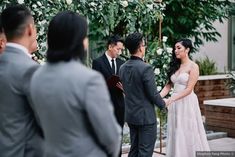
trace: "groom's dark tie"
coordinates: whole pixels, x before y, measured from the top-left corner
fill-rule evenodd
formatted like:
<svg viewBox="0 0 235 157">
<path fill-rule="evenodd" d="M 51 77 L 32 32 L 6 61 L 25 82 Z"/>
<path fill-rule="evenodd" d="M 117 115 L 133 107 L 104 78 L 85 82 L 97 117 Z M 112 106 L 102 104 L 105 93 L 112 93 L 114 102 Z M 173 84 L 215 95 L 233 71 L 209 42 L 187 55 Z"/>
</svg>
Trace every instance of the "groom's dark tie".
<svg viewBox="0 0 235 157">
<path fill-rule="evenodd" d="M 115 74 L 115 66 L 114 59 L 111 60 L 112 64 L 112 74 Z"/>
</svg>

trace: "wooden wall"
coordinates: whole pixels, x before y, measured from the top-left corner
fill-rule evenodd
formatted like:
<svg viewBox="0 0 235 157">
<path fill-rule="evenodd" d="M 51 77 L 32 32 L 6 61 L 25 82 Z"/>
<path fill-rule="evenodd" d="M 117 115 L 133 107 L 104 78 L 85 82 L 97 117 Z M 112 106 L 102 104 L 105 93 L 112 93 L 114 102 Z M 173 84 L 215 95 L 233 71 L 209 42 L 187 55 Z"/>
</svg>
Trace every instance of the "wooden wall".
<svg viewBox="0 0 235 157">
<path fill-rule="evenodd" d="M 207 105 L 205 103 L 206 124 L 207 130 L 209 130 L 227 132 L 229 137 L 235 137 L 235 105 L 234 103 L 234 107 L 219 106 Z"/>
<path fill-rule="evenodd" d="M 217 78 L 219 79 L 204 80 L 206 79 L 200 80 L 200 78 L 196 85 L 194 90 L 197 96 L 198 96 L 200 108 L 203 116 L 205 113 L 205 109 L 203 103 L 204 100 L 218 99 L 223 98 L 227 98 L 232 97 L 232 93 L 228 88 L 227 83 L 228 85 L 229 78 Z"/>
</svg>

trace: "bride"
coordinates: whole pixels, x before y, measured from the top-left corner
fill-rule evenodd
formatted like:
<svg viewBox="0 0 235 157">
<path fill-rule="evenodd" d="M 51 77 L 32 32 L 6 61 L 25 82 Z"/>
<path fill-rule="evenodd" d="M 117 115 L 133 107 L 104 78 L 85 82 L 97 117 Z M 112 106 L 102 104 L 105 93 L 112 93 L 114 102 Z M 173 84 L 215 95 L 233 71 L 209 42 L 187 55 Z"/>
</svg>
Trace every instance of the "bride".
<svg viewBox="0 0 235 157">
<path fill-rule="evenodd" d="M 201 116 L 198 99 L 193 90 L 199 76 L 199 69 L 198 65 L 189 58 L 189 53 L 193 48 L 191 40 L 187 39 L 182 39 L 177 41 L 173 49 L 172 58 L 168 74 L 169 81 L 160 93 L 162 97 L 166 96 L 173 87 L 173 92 L 172 96 L 168 100 L 168 115 L 167 142 L 167 146 L 166 157 L 196 157 L 196 151 L 209 151 L 209 147 Z"/>
</svg>

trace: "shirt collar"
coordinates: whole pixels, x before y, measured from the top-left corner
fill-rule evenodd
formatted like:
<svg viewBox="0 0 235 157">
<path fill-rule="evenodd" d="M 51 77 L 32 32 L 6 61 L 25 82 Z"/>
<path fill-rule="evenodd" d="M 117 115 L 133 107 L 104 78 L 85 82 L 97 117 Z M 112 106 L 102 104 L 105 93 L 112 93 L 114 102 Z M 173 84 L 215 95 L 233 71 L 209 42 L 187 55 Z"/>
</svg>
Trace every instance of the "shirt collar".
<svg viewBox="0 0 235 157">
<path fill-rule="evenodd" d="M 32 57 L 27 48 L 19 44 L 10 42 L 7 42 L 6 45 L 7 46 L 16 48 L 22 50 L 25 54 L 31 58 Z"/>
<path fill-rule="evenodd" d="M 131 56 L 130 59 L 133 60 L 139 60 L 143 61 L 143 59 L 139 57 L 135 56 Z"/>
<path fill-rule="evenodd" d="M 108 55 L 107 51 L 106 50 L 105 54 L 109 61 L 111 61 L 113 59 L 115 62 L 116 58 L 113 58 Z"/>
</svg>

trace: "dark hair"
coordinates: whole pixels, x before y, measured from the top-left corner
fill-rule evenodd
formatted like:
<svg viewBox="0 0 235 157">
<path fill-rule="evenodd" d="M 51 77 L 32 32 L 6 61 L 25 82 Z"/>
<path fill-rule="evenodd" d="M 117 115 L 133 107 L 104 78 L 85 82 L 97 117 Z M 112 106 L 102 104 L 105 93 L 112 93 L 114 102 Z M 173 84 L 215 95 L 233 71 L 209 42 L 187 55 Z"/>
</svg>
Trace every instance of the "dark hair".
<svg viewBox="0 0 235 157">
<path fill-rule="evenodd" d="M 34 20 L 33 19 L 29 9 L 22 5 L 16 5 L 8 7 L 4 10 L 3 11 L 1 16 L 3 29 L 6 36 L 7 40 L 9 40 L 20 37 L 23 35 L 27 25 L 28 24 L 30 19 Z"/>
<path fill-rule="evenodd" d="M 0 15 L 0 34 L 4 33 L 3 32 L 3 29 L 1 17 Z"/>
<path fill-rule="evenodd" d="M 87 36 L 87 22 L 85 18 L 77 13 L 70 11 L 65 11 L 58 13 L 52 20 L 49 25 L 48 32 L 48 43 L 47 58 L 48 62 L 53 63 L 61 61 L 70 61 L 71 59 L 75 59 L 80 58 L 82 61 L 85 57 L 86 53 L 84 49 L 83 41 Z"/>
<path fill-rule="evenodd" d="M 115 45 L 119 42 L 124 43 L 123 39 L 118 35 L 112 35 L 114 36 L 110 36 L 107 43 L 107 47 L 108 49 L 109 45 L 113 45 L 111 44 Z"/>
<path fill-rule="evenodd" d="M 171 63 L 170 61 L 169 69 L 167 75 L 170 83 L 171 81 L 171 79 L 170 79 L 173 74 L 180 68 L 181 60 L 177 58 L 176 59 L 175 50 L 175 44 L 177 43 L 181 43 L 186 49 L 188 48 L 190 49 L 188 54 L 190 55 L 190 52 L 193 51 L 193 47 L 192 43 L 190 39 L 179 39 L 181 40 L 177 40 L 174 45 L 173 47 L 172 54 Z"/>
<path fill-rule="evenodd" d="M 127 37 L 125 41 L 125 46 L 129 51 L 131 55 L 132 53 L 132 55 L 136 53 L 140 45 L 143 41 L 143 35 L 140 33 L 136 32 L 134 33 L 133 33 L 127 36 Z"/>
</svg>

